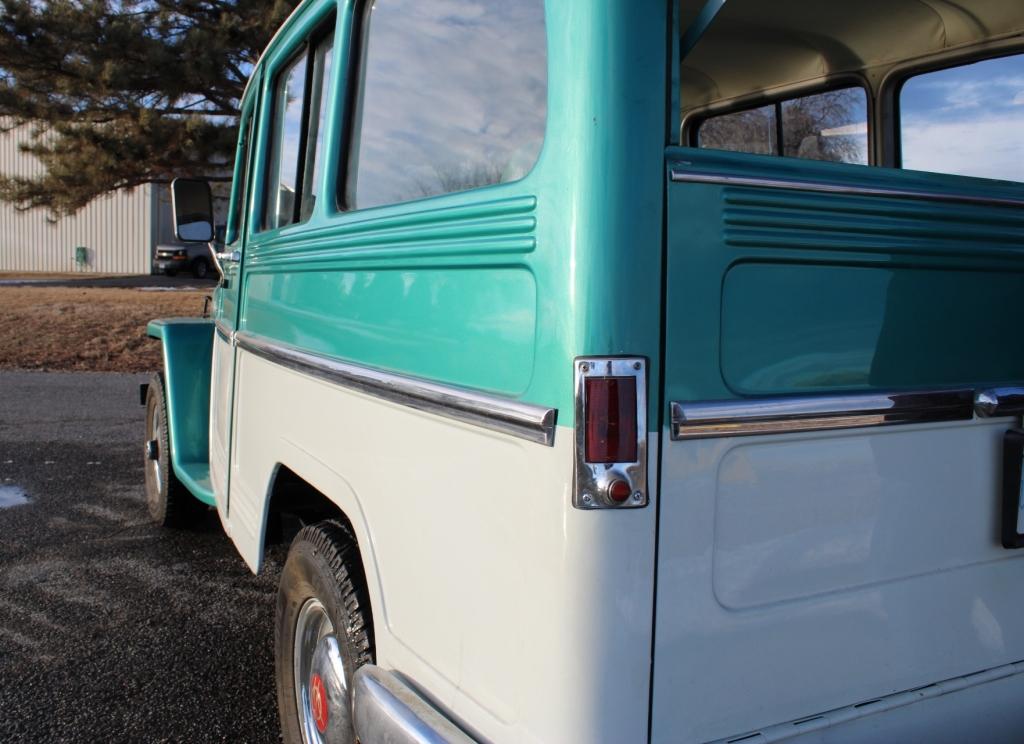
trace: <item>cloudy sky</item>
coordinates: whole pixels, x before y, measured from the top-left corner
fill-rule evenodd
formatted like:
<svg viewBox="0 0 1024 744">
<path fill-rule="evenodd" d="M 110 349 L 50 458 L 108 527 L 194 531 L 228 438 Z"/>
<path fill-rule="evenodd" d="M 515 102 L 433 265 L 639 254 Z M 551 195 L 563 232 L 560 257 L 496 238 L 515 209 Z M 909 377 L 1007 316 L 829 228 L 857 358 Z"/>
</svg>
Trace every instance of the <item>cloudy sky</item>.
<svg viewBox="0 0 1024 744">
<path fill-rule="evenodd" d="M 905 85 L 900 97 L 903 161 L 905 168 L 1019 181 L 1024 180 L 1024 55 L 1016 55 L 926 74 L 910 79 Z"/>
</svg>

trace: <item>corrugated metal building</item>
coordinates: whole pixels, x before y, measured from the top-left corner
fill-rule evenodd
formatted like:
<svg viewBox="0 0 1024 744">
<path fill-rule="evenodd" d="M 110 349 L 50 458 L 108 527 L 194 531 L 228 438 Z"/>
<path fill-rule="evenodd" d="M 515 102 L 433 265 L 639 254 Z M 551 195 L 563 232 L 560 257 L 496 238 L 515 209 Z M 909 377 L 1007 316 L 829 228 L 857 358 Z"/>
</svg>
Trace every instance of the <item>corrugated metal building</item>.
<svg viewBox="0 0 1024 744">
<path fill-rule="evenodd" d="M 171 218 L 168 187 L 161 185 L 145 185 L 98 198 L 74 216 L 50 222 L 46 210 L 18 211 L 13 205 L 0 201 L 0 271 L 37 272 L 84 272 L 130 274 L 150 274 L 157 243 L 175 243 Z M 29 139 L 30 128 L 22 127 L 0 134 L 0 174 L 29 177 L 43 173 L 42 164 L 34 157 L 20 151 L 18 144 Z M 84 247 L 84 263 L 77 261 L 83 254 L 79 247 Z"/>
</svg>

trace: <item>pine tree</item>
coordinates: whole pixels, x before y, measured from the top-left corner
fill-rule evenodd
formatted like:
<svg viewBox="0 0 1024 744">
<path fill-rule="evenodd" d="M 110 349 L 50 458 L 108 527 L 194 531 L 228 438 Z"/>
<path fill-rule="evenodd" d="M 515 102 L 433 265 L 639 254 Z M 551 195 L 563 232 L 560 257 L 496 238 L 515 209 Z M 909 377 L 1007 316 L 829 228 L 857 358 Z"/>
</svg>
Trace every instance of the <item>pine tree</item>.
<svg viewBox="0 0 1024 744">
<path fill-rule="evenodd" d="M 0 198 L 24 208 L 47 208 L 53 215 L 72 214 L 102 193 L 184 175 L 206 175 L 230 168 L 235 144 L 239 102 L 254 62 L 297 0 L 0 0 L 0 128 L 30 125 L 33 137 L 25 149 L 41 159 L 47 173 L 36 180 L 0 175 Z"/>
</svg>

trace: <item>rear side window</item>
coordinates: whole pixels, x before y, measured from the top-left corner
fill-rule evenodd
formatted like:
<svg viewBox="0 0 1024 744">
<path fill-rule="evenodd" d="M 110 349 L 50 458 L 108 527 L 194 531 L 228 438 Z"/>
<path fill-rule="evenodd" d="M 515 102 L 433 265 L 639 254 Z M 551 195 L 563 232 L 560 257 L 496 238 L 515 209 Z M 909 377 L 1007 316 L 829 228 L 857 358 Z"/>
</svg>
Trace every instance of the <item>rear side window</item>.
<svg viewBox="0 0 1024 744">
<path fill-rule="evenodd" d="M 322 138 L 325 134 L 323 125 L 331 64 L 332 38 L 329 34 L 310 44 L 278 74 L 274 84 L 270 160 L 263 226 L 268 229 L 286 226 L 306 219 L 312 213 Z"/>
<path fill-rule="evenodd" d="M 709 117 L 698 128 L 698 147 L 759 154 L 771 154 L 815 160 L 859 164 L 868 164 L 867 96 L 863 88 L 851 87 L 787 99 L 767 106 Z"/>
<path fill-rule="evenodd" d="M 903 168 L 1017 181 L 1024 181 L 1024 55 L 1015 55 L 921 74 L 906 81 L 900 93 L 900 140 Z"/>
<path fill-rule="evenodd" d="M 394 203 L 519 179 L 531 168 L 541 150 L 546 116 L 547 70 L 543 0 L 448 0 L 442 4 L 415 0 L 377 0 L 367 9 L 363 29 L 362 89 L 353 134 L 345 201 L 348 208 L 362 208 Z"/>
</svg>

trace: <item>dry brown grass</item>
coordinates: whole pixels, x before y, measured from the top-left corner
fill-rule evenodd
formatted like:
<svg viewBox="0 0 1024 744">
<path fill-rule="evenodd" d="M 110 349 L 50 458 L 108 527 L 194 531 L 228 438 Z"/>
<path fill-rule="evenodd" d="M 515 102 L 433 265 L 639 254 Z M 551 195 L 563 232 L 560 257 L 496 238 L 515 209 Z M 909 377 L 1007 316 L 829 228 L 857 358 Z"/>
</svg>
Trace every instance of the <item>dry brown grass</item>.
<svg viewBox="0 0 1024 744">
<path fill-rule="evenodd" d="M 0 287 L 0 369 L 19 369 L 140 372 L 159 369 L 161 362 L 159 342 L 146 337 L 145 326 L 150 319 L 161 317 L 199 316 L 202 312 L 204 291 L 180 291 L 166 292 L 116 288 L 22 287 Z"/>
</svg>

